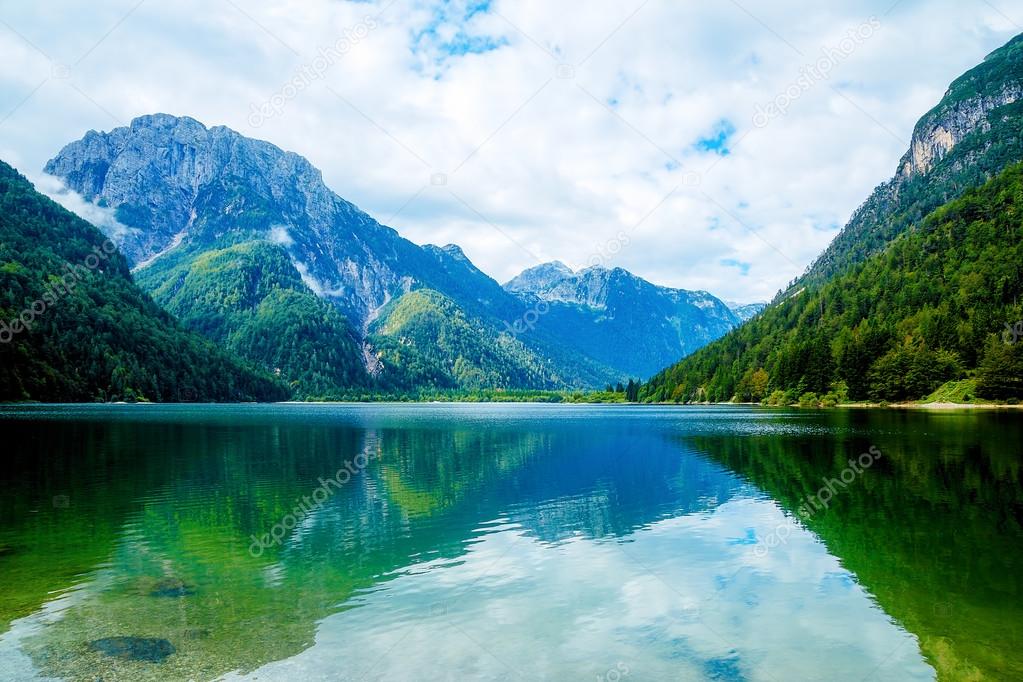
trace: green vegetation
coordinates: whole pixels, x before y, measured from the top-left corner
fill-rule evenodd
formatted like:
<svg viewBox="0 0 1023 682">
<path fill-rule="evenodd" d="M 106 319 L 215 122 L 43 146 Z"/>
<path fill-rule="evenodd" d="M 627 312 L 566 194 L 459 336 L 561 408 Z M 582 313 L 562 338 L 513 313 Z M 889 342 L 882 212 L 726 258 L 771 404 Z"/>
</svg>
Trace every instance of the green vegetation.
<svg viewBox="0 0 1023 682">
<path fill-rule="evenodd" d="M 295 400 L 346 401 L 566 401 L 574 399 L 560 389 L 578 382 L 559 376 L 551 363 L 517 340 L 467 313 L 451 299 L 429 288 L 410 291 L 386 305 L 369 329 L 365 353 L 372 353 L 376 366 L 371 377 L 365 368 L 362 344 L 340 309 L 309 290 L 283 247 L 263 240 L 245 240 L 212 248 L 185 245 L 162 256 L 137 274 L 139 284 L 186 326 L 264 370 L 278 374 L 287 383 Z"/>
<path fill-rule="evenodd" d="M 328 394 L 369 384 L 369 378 L 364 368 L 360 345 L 350 324 L 336 306 L 319 298 L 306 286 L 283 248 L 267 241 L 249 241 L 198 252 L 182 249 L 169 253 L 138 273 L 139 284 L 150 292 L 156 301 L 188 327 L 257 366 L 282 377 L 297 398 Z"/>
<path fill-rule="evenodd" d="M 914 229 L 894 240 L 888 248 L 818 288 L 799 289 L 747 324 L 651 379 L 640 394 L 644 401 L 762 401 L 784 404 L 853 400 L 900 401 L 923 398 L 950 380 L 975 378 L 977 397 L 1003 399 L 1023 397 L 1023 340 L 1003 339 L 1004 331 L 1023 317 L 1023 165 L 1014 165 L 994 179 L 934 212 Z"/>
<path fill-rule="evenodd" d="M 626 391 L 611 390 L 595 391 L 567 390 L 505 389 L 501 388 L 447 389 L 421 388 L 397 389 L 388 391 L 358 388 L 331 395 L 307 397 L 305 401 L 314 402 L 336 401 L 341 402 L 494 402 L 589 403 L 622 403 L 635 402 L 635 393 L 639 391 L 641 385 L 636 382 L 632 399 Z"/>
<path fill-rule="evenodd" d="M 184 330 L 133 283 L 126 261 L 96 228 L 35 191 L 31 184 L 8 165 L 0 162 L 0 323 L 0 389 L 0 400 L 85 401 L 240 401 L 285 399 L 287 390 L 270 377 L 244 367 L 209 342 Z"/>
<path fill-rule="evenodd" d="M 441 402 L 518 403 L 527 402 L 550 403 L 637 403 L 642 384 L 638 381 L 630 380 L 627 385 L 608 386 L 605 390 L 595 391 L 572 389 L 545 390 L 528 388 L 510 389 L 497 387 L 463 388 L 412 387 L 406 388 L 359 387 L 327 395 L 307 396 L 304 400 L 310 402 Z"/>
<path fill-rule="evenodd" d="M 955 380 L 947 382 L 929 395 L 922 399 L 922 403 L 958 403 L 962 404 L 967 403 L 977 402 L 977 383 L 975 379 L 966 379 L 962 380 Z"/>
<path fill-rule="evenodd" d="M 342 402 L 555 402 L 567 402 L 572 394 L 565 391 L 522 389 L 485 388 L 471 389 L 414 388 L 387 390 L 373 389 L 353 389 L 335 394 L 311 397 L 306 400 L 313 402 L 333 401 Z"/>
<path fill-rule="evenodd" d="M 370 327 L 370 343 L 383 367 L 379 379 L 385 386 L 400 389 L 445 389 L 528 388 L 554 389 L 563 385 L 552 366 L 508 334 L 500 334 L 468 315 L 451 299 L 433 290 L 419 289 L 408 293 L 389 303 Z"/>
<path fill-rule="evenodd" d="M 790 294 L 805 286 L 817 286 L 884 250 L 893 239 L 910 229 L 931 212 L 962 195 L 967 189 L 977 187 L 1012 164 L 1023 160 L 1023 101 L 1015 101 L 988 112 L 985 125 L 978 125 L 925 173 L 898 177 L 879 186 L 856 212 L 846 227 L 812 266 L 786 293 Z M 937 125 L 952 125 L 961 110 L 978 108 L 982 98 L 993 98 L 1023 88 L 1023 34 L 989 55 L 983 62 L 954 81 L 939 104 L 919 120 L 916 128 L 915 137 Z"/>
</svg>

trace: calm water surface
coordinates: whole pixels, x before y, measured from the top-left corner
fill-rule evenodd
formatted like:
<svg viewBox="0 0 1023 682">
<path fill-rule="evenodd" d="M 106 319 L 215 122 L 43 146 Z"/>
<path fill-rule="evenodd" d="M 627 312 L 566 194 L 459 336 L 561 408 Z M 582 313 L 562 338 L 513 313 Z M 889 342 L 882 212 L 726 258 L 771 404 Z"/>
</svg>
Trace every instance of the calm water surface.
<svg viewBox="0 0 1023 682">
<path fill-rule="evenodd" d="M 0 679 L 457 680 L 932 680 L 1023 680 L 1023 414 L 515 405 L 374 405 L 156 406 L 0 406 L 0 492 Z"/>
</svg>

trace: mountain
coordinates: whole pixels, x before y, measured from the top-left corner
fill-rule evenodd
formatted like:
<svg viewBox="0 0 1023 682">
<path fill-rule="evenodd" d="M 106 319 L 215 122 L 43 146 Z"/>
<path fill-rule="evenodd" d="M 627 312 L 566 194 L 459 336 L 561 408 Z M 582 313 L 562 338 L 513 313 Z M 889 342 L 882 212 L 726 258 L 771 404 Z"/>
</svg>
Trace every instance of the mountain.
<svg viewBox="0 0 1023 682">
<path fill-rule="evenodd" d="M 338 306 L 358 328 L 397 293 L 409 290 L 416 283 L 436 284 L 444 279 L 435 258 L 327 189 L 318 170 L 298 154 L 286 152 L 266 142 L 250 139 L 222 126 L 208 128 L 191 118 L 157 114 L 134 119 L 129 126 L 102 133 L 91 131 L 80 140 L 69 144 L 45 166 L 45 172 L 58 177 L 88 200 L 112 209 L 125 230 L 114 238 L 135 267 L 145 266 L 172 249 L 198 253 L 214 244 L 252 240 L 268 241 L 282 246 L 309 289 Z"/>
<path fill-rule="evenodd" d="M 630 377 L 647 377 L 669 363 L 698 349 L 741 323 L 741 319 L 722 302 L 707 292 L 696 292 L 657 286 L 620 268 L 591 267 L 575 272 L 560 262 L 551 262 L 528 269 L 505 284 L 505 289 L 515 294 L 538 315 L 535 326 L 551 330 L 562 345 L 611 366 L 621 368 Z"/>
<path fill-rule="evenodd" d="M 1023 164 L 1011 166 L 994 179 L 941 208 L 883 251 L 824 285 L 777 303 L 746 325 L 651 379 L 641 396 L 648 400 L 761 400 L 776 392 L 770 402 L 790 404 L 810 392 L 809 403 L 830 394 L 828 401 L 871 399 L 895 401 L 924 398 L 949 381 L 962 380 L 961 398 L 1023 398 L 1023 344 L 1013 333 L 1023 322 L 1023 254 Z"/>
<path fill-rule="evenodd" d="M 1023 158 L 1023 38 L 1022 34 L 986 57 L 982 63 L 954 81 L 940 102 L 920 119 L 914 128 L 910 148 L 899 162 L 896 175 L 878 187 L 856 211 L 843 230 L 808 270 L 786 293 L 790 294 L 805 286 L 817 285 L 885 248 L 895 237 L 909 229 L 932 211 L 959 196 L 969 188 L 979 186 L 1010 164 Z"/>
<path fill-rule="evenodd" d="M 108 400 L 215 401 L 282 400 L 288 396 L 287 390 L 269 377 L 242 366 L 212 343 L 186 331 L 133 283 L 127 260 L 99 230 L 36 191 L 30 183 L 6 163 L 0 163 L 0 400 L 81 401 Z"/>
<path fill-rule="evenodd" d="M 574 277 L 574 271 L 560 261 L 554 261 L 535 266 L 525 270 L 504 285 L 505 290 L 515 293 L 535 293 L 549 289 L 560 282 Z"/>
<path fill-rule="evenodd" d="M 300 398 L 338 395 L 353 387 L 410 387 L 420 378 L 431 376 L 430 384 L 477 389 L 480 378 L 536 381 L 532 387 L 594 387 L 646 374 L 719 335 L 739 320 L 709 294 L 663 291 L 622 271 L 614 271 L 606 302 L 594 305 L 556 304 L 556 312 L 520 334 L 523 321 L 533 319 L 537 295 L 506 289 L 477 268 L 456 245 L 418 247 L 326 188 L 319 171 L 302 157 L 220 126 L 208 128 L 192 118 L 155 113 L 108 132 L 92 132 L 66 146 L 44 168 L 109 216 L 106 231 L 128 258 L 142 287 L 185 324 L 258 366 L 279 373 Z M 400 341 L 418 337 L 405 327 L 377 322 L 406 306 L 392 306 L 407 294 L 427 290 L 434 293 L 405 302 L 418 311 L 423 305 L 452 313 L 459 322 L 447 331 L 477 329 L 473 358 L 458 354 L 470 346 L 459 343 L 412 352 Z M 655 330 L 648 340 L 634 325 L 641 323 Z M 410 325 L 426 324 L 433 316 L 415 315 Z M 481 371 L 461 372 L 467 362 Z M 594 288 L 603 275 L 594 270 Z M 490 366 L 494 362 L 509 362 L 500 369 Z"/>
<path fill-rule="evenodd" d="M 655 376 L 641 393 L 645 400 L 760 400 L 771 394 L 776 402 L 791 402 L 808 392 L 835 399 L 897 400 L 923 398 L 947 381 L 963 380 L 959 393 L 992 398 L 1022 397 L 1020 351 L 1011 336 L 1023 314 L 1019 304 L 1023 288 L 1020 218 L 1020 167 L 1015 164 L 1023 159 L 1023 102 L 1018 101 L 1023 81 L 1023 39 L 1021 35 L 987 57 L 984 63 L 957 79 L 937 107 L 925 115 L 916 127 L 912 147 L 900 163 L 895 177 L 877 189 L 806 275 L 749 323 Z"/>
<path fill-rule="evenodd" d="M 768 304 L 762 302 L 747 304 L 743 304 L 732 302 L 725 302 L 729 309 L 743 322 L 750 320 L 764 310 Z"/>
<path fill-rule="evenodd" d="M 365 387 L 371 382 L 363 360 L 362 346 L 354 329 L 337 307 L 316 296 L 303 282 L 282 246 L 264 241 L 249 241 L 195 253 L 172 251 L 137 273 L 138 284 L 150 292 L 156 301 L 186 325 L 230 351 L 286 378 L 294 395 L 300 397 L 331 397 L 342 387 Z"/>
<path fill-rule="evenodd" d="M 143 287 L 191 328 L 224 343 L 250 361 L 280 372 L 301 397 L 320 396 L 375 382 L 385 386 L 410 385 L 403 366 L 380 361 L 381 352 L 368 342 L 369 327 L 391 302 L 414 290 L 429 289 L 447 297 L 463 314 L 493 331 L 526 313 L 523 304 L 470 262 L 457 246 L 420 248 L 327 189 L 318 170 L 301 157 L 223 127 L 208 128 L 191 118 L 158 114 L 136 118 L 129 126 L 102 133 L 92 131 L 66 147 L 46 165 L 45 172 L 61 178 L 68 187 L 111 213 L 113 228 L 107 230 L 129 258 Z M 551 342 L 539 336 L 528 341 L 534 354 L 556 358 L 558 387 L 595 385 L 622 375 L 589 359 L 563 354 Z M 280 300 L 267 301 L 268 294 L 286 290 L 290 310 L 280 310 Z M 252 338 L 256 320 L 269 340 Z M 302 365 L 311 356 L 318 367 L 310 373 Z M 290 335 L 305 329 L 298 347 Z M 407 354 L 384 353 L 399 363 Z M 372 342 L 384 342 L 385 333 L 376 332 Z M 333 307 L 342 317 L 328 314 L 325 304 Z"/>
<path fill-rule="evenodd" d="M 429 289 L 420 289 L 405 294 L 388 304 L 370 327 L 370 340 L 383 367 L 403 367 L 399 388 L 475 389 L 492 387 L 511 388 L 558 388 L 563 384 L 548 362 L 534 354 L 518 340 L 490 329 L 479 320 L 469 317 L 450 298 Z"/>
</svg>

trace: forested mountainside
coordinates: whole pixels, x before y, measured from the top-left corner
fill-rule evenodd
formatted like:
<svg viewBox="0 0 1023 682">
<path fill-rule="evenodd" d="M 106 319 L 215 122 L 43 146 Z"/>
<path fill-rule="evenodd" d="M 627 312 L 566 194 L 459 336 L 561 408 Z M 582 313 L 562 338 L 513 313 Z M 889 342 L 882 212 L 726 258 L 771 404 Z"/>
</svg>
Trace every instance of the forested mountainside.
<svg viewBox="0 0 1023 682">
<path fill-rule="evenodd" d="M 491 387 L 555 389 L 565 385 L 547 360 L 537 356 L 511 335 L 489 330 L 482 322 L 467 315 L 448 297 L 428 289 L 420 289 L 405 294 L 386 306 L 378 319 L 371 325 L 369 338 L 383 367 L 401 367 L 405 369 L 396 388 L 409 389 L 422 387 L 479 389 Z"/>
<path fill-rule="evenodd" d="M 0 161 L 0 388 L 0 400 L 77 401 L 151 400 L 156 401 L 232 401 L 285 399 L 289 391 L 271 377 L 241 365 L 209 341 L 185 330 L 133 283 L 127 261 L 98 229 L 37 192 L 29 182 L 8 165 Z"/>
<path fill-rule="evenodd" d="M 901 160 L 893 178 L 879 186 L 856 212 L 839 235 L 788 292 L 819 283 L 885 248 L 890 241 L 937 208 L 960 195 L 969 188 L 978 186 L 1010 164 L 1023 159 L 1023 34 L 986 57 L 982 63 L 954 81 L 940 102 L 919 120 L 914 129 L 910 148 Z"/>
<path fill-rule="evenodd" d="M 877 189 L 805 275 L 749 323 L 655 376 L 643 389 L 644 400 L 763 400 L 791 403 L 805 395 L 806 402 L 854 399 L 895 400 L 923 398 L 947 380 L 963 379 L 956 397 L 1020 398 L 1020 388 L 1008 375 L 1017 368 L 1019 348 L 1011 339 L 1020 315 L 1019 182 L 1023 145 L 1023 35 L 989 55 L 983 63 L 955 81 L 939 104 L 921 119 L 894 178 Z"/>
<path fill-rule="evenodd" d="M 894 401 L 923 398 L 949 380 L 970 379 L 964 398 L 979 397 L 999 399 L 1023 397 L 1023 333 L 1023 267 L 1023 164 L 1013 165 L 988 183 L 941 208 L 879 253 L 820 287 L 795 293 L 767 309 L 761 316 L 652 379 L 642 390 L 646 401 L 732 400 L 783 403 L 872 399 Z"/>
<path fill-rule="evenodd" d="M 151 292 L 154 299 L 187 326 L 234 353 L 283 377 L 295 395 L 300 397 L 329 395 L 340 387 L 365 387 L 371 382 L 363 362 L 361 346 L 352 327 L 337 307 L 317 297 L 303 282 L 282 247 L 267 241 L 250 241 L 194 253 L 186 251 L 173 252 L 137 273 L 139 285 Z"/>
</svg>

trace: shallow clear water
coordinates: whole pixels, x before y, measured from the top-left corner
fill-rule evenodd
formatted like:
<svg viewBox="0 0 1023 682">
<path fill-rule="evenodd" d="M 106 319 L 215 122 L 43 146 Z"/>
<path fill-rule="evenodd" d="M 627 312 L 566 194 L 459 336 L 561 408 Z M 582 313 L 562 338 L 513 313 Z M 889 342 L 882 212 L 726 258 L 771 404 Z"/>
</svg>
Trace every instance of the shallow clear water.
<svg viewBox="0 0 1023 682">
<path fill-rule="evenodd" d="M 1022 418 L 1014 414 L 534 405 L 357 405 L 165 406 L 0 406 L 0 435 L 5 453 L 0 508 L 0 679 L 125 679 L 392 680 L 418 679 L 807 680 L 1023 679 Z M 107 645 L 115 637 L 138 637 L 119 656 Z"/>
</svg>

